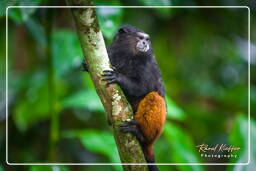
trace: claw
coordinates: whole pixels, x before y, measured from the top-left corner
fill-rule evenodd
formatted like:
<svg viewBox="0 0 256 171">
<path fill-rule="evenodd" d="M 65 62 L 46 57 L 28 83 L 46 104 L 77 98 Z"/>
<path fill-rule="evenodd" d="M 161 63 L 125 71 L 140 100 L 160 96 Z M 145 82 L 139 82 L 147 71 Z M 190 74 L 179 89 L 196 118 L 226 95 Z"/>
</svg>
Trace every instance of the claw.
<svg viewBox="0 0 256 171">
<path fill-rule="evenodd" d="M 108 81 L 115 80 L 115 77 L 113 76 L 107 76 L 107 77 L 102 79 L 102 81 Z"/>
<path fill-rule="evenodd" d="M 109 81 L 105 84 L 108 86 L 113 83 L 116 83 L 116 81 L 114 80 L 110 81 Z"/>
<path fill-rule="evenodd" d="M 117 81 L 117 79 L 114 71 L 112 70 L 104 70 L 102 74 L 100 75 L 106 78 L 101 79 L 103 80 L 101 81 L 106 81 L 107 82 L 106 85 L 108 86 L 110 84 L 118 82 Z"/>
<path fill-rule="evenodd" d="M 106 76 L 112 76 L 114 74 L 112 73 L 104 73 L 102 74 L 100 75 L 105 77 Z"/>
<path fill-rule="evenodd" d="M 80 70 L 88 72 L 88 68 L 86 63 L 84 59 L 81 65 L 82 67 L 82 69 Z"/>
<path fill-rule="evenodd" d="M 112 70 L 104 70 L 103 73 L 114 73 L 114 71 Z"/>
<path fill-rule="evenodd" d="M 123 124 L 121 125 L 120 126 L 120 131 L 124 133 L 131 132 L 132 130 L 131 125 Z"/>
<path fill-rule="evenodd" d="M 119 129 L 120 127 L 120 131 L 124 133 L 131 132 L 131 133 L 135 131 L 136 127 L 136 125 L 135 120 L 130 120 L 132 121 L 126 121 L 121 125 L 120 125 Z"/>
</svg>

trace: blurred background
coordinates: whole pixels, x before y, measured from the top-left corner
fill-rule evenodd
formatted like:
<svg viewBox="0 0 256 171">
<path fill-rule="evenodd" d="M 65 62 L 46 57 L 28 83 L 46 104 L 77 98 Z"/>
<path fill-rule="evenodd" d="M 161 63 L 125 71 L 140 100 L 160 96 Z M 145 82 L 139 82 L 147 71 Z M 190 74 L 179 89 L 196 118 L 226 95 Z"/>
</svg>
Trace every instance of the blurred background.
<svg viewBox="0 0 256 171">
<path fill-rule="evenodd" d="M 248 161 L 248 8 L 174 8 L 165 9 L 129 8 L 102 8 L 97 10 L 97 17 L 107 45 L 109 45 L 118 28 L 124 24 L 130 24 L 143 30 L 150 35 L 155 55 L 162 73 L 166 90 L 168 110 L 164 132 L 155 145 L 156 160 L 160 163 L 239 163 Z M 8 163 L 44 163 L 48 162 L 61 163 L 116 163 L 120 162 L 113 136 L 107 122 L 103 107 L 96 93 L 89 75 L 81 71 L 82 53 L 70 9 L 10 8 L 8 14 Z M 5 47 L 5 8 L 10 5 L 67 5 L 59 0 L 52 1 L 44 0 L 2 0 L 0 4 L 0 78 L 1 82 L 0 119 L 0 170 L 17 170 L 42 171 L 54 170 L 68 171 L 107 170 L 122 171 L 122 166 L 6 166 L 5 161 L 5 103 L 5 64 L 6 60 Z M 129 1 L 119 0 L 95 0 L 95 5 L 225 5 L 246 5 L 250 7 L 252 20 L 251 25 L 251 136 L 252 141 L 256 143 L 256 125 L 255 121 L 256 93 L 256 78 L 255 74 L 256 56 L 256 30 L 255 15 L 256 7 L 253 1 L 234 0 L 224 1 L 218 0 L 214 3 L 208 4 L 201 0 L 133 0 Z M 204 166 L 200 165 L 184 166 L 180 165 L 172 166 L 159 166 L 160 170 L 167 171 L 212 171 L 216 170 L 225 171 L 252 171 L 256 162 L 256 149 L 253 143 L 251 149 L 251 164 L 247 166 Z M 209 145 L 224 144 L 238 146 L 241 150 L 231 153 L 239 156 L 235 158 L 209 158 L 201 157 L 196 146 L 204 143 Z"/>
</svg>

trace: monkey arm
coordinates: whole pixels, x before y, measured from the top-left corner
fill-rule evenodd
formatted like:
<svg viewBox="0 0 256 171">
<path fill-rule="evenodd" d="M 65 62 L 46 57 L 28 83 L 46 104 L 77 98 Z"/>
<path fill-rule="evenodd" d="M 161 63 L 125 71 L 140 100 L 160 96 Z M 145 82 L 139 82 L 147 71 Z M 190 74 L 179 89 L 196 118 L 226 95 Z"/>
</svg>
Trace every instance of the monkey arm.
<svg viewBox="0 0 256 171">
<path fill-rule="evenodd" d="M 119 82 L 118 82 L 122 89 L 126 92 L 131 96 L 136 96 L 138 97 L 144 95 L 145 91 L 145 88 L 138 83 L 124 76 L 123 75 L 120 79 L 119 77 Z"/>
<path fill-rule="evenodd" d="M 106 77 L 101 80 L 108 82 L 107 83 L 107 85 L 114 83 L 116 83 L 120 85 L 123 91 L 127 94 L 131 96 L 140 96 L 144 95 L 145 91 L 145 88 L 138 83 L 139 82 L 134 81 L 122 74 L 115 71 L 115 69 L 113 70 L 104 70 L 102 76 Z"/>
<path fill-rule="evenodd" d="M 136 82 L 128 78 L 122 74 L 115 71 L 115 68 L 113 67 L 114 70 L 104 70 L 102 76 L 106 77 L 101 80 L 108 82 L 107 83 L 107 85 L 114 83 L 116 83 L 120 85 L 122 89 L 128 93 L 129 95 L 134 96 L 141 96 L 145 93 L 145 89 Z M 82 64 L 82 71 L 88 72 L 88 67 L 85 61 L 83 61 Z"/>
</svg>

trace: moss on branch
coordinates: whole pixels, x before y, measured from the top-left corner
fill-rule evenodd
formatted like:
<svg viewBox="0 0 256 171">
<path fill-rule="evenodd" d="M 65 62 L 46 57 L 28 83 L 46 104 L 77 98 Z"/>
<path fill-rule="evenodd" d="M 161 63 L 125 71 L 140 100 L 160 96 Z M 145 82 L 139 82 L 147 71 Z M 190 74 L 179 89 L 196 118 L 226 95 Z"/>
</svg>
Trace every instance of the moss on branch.
<svg viewBox="0 0 256 171">
<path fill-rule="evenodd" d="M 105 82 L 101 81 L 101 74 L 103 70 L 110 70 L 111 68 L 104 40 L 97 21 L 95 8 L 87 8 L 84 7 L 80 8 L 72 8 L 72 12 L 75 20 L 76 26 L 82 49 L 88 68 L 91 77 L 94 83 L 97 92 L 104 106 L 106 112 L 111 123 L 112 123 L 113 131 L 120 157 L 122 163 L 146 163 L 144 156 L 138 141 L 135 137 L 130 134 L 124 134 L 119 131 L 119 127 L 122 122 L 128 119 L 132 119 L 133 114 L 132 110 L 123 93 L 119 86 L 115 84 L 106 87 Z M 129 171 L 144 171 L 148 170 L 147 165 L 123 165 L 124 170 Z M 93 6 L 92 0 L 68 0 L 68 4 L 78 6 Z"/>
</svg>

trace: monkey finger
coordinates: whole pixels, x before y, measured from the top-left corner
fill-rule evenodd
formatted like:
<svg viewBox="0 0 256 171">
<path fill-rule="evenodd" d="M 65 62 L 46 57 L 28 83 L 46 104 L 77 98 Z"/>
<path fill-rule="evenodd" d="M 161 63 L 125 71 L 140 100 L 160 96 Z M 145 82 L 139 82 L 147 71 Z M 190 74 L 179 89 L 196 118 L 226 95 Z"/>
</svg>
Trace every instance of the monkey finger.
<svg viewBox="0 0 256 171">
<path fill-rule="evenodd" d="M 115 80 L 117 79 L 113 76 L 108 76 L 104 78 L 103 77 L 102 81 L 110 81 Z"/>
<path fill-rule="evenodd" d="M 116 69 L 116 67 L 112 66 L 113 71 L 117 70 Z"/>
<path fill-rule="evenodd" d="M 124 122 L 124 123 L 119 126 L 121 127 L 125 127 L 129 126 L 129 123 L 128 122 Z"/>
<path fill-rule="evenodd" d="M 103 70 L 103 73 L 114 73 L 114 71 L 112 70 Z"/>
<path fill-rule="evenodd" d="M 116 83 L 116 80 L 110 80 L 112 81 L 107 81 L 106 85 L 108 86 L 109 85 L 113 83 Z"/>
<path fill-rule="evenodd" d="M 132 130 L 130 126 L 121 125 L 119 128 L 121 132 L 125 133 L 133 131 Z"/>
<path fill-rule="evenodd" d="M 134 126 L 135 125 L 131 123 L 126 121 L 127 122 L 125 122 L 119 126 L 121 127 L 119 128 L 124 128 L 129 127 L 130 128 Z"/>
<path fill-rule="evenodd" d="M 105 77 L 106 76 L 112 76 L 114 74 L 112 73 L 104 73 L 102 74 L 100 75 Z"/>
<path fill-rule="evenodd" d="M 136 125 L 136 121 L 133 119 L 129 120 L 131 121 L 127 121 L 125 122 L 129 122 L 130 125 Z"/>
<path fill-rule="evenodd" d="M 88 68 L 86 63 L 85 62 L 84 60 L 81 65 L 82 67 L 81 71 L 85 71 L 88 72 Z"/>
<path fill-rule="evenodd" d="M 129 120 L 124 121 L 123 124 L 124 125 L 136 125 L 136 123 L 134 119 L 130 119 L 132 120 L 127 121 Z"/>
<path fill-rule="evenodd" d="M 88 71 L 88 69 L 86 68 L 82 68 L 81 71 L 89 72 Z"/>
</svg>

